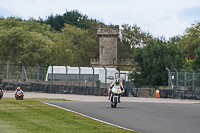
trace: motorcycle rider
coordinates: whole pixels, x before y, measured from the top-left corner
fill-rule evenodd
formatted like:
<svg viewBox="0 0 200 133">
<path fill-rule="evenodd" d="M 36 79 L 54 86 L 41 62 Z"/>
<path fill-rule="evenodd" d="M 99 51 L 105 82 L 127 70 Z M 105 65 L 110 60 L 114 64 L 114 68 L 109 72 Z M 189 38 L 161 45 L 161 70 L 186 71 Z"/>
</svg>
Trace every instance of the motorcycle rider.
<svg viewBox="0 0 200 133">
<path fill-rule="evenodd" d="M 0 90 L 2 93 L 2 97 L 3 95 L 3 88 L 0 84 Z"/>
<path fill-rule="evenodd" d="M 3 88 L 1 84 L 0 87 L 0 91 L 3 92 Z"/>
<path fill-rule="evenodd" d="M 15 91 L 15 98 L 18 91 L 22 91 L 24 93 L 22 90 L 22 89 L 19 88 L 21 87 L 17 87 L 17 89 Z"/>
<path fill-rule="evenodd" d="M 122 93 L 124 93 L 124 89 L 122 83 L 120 83 L 120 79 L 116 79 L 115 82 L 112 82 L 109 89 L 109 96 L 108 100 L 110 100 L 110 96 L 112 91 L 113 86 L 119 86 L 121 89 Z M 121 103 L 120 99 L 121 95 L 119 95 L 118 102 Z"/>
</svg>

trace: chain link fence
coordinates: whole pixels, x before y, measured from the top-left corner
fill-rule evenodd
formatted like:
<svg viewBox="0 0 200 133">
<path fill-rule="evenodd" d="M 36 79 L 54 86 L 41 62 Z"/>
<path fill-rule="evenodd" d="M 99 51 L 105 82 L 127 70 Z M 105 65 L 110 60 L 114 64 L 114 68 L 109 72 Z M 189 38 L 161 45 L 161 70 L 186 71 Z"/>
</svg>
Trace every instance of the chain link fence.
<svg viewBox="0 0 200 133">
<path fill-rule="evenodd" d="M 69 67 L 65 66 L 59 66 L 55 67 L 53 66 L 41 67 L 37 64 L 35 67 L 20 65 L 22 66 L 16 66 L 10 65 L 6 63 L 5 65 L 0 65 L 0 77 L 1 83 L 5 91 L 6 90 L 14 90 L 19 86 L 25 91 L 32 91 L 52 93 L 66 93 L 75 94 L 98 95 L 107 95 L 107 92 L 111 82 L 112 81 L 116 78 L 120 77 L 119 76 L 119 73 L 115 72 L 110 72 L 109 67 L 108 69 L 104 68 L 99 69 L 91 67 L 92 68 L 76 67 L 78 68 L 73 67 L 73 69 Z M 109 75 L 117 75 L 118 77 L 109 77 Z M 122 79 L 124 74 L 123 74 L 121 75 Z M 123 78 L 125 79 L 128 77 Z"/>
<path fill-rule="evenodd" d="M 161 97 L 179 98 L 183 99 L 187 98 L 188 99 L 200 99 L 200 72 L 196 72 L 191 69 L 189 70 L 191 71 L 187 72 L 183 69 L 180 71 L 178 71 L 175 69 L 174 68 L 175 72 L 170 71 L 167 67 L 166 69 L 168 70 L 168 90 L 161 90 Z"/>
</svg>

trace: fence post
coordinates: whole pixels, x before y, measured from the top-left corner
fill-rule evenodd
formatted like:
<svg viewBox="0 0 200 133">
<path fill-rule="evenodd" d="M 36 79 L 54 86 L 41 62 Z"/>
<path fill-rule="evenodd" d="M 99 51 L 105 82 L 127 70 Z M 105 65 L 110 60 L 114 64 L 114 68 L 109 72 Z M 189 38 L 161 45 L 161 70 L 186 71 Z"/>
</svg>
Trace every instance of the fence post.
<svg viewBox="0 0 200 133">
<path fill-rule="evenodd" d="M 189 70 L 193 72 L 193 84 L 192 82 L 193 86 L 192 89 L 194 92 L 194 76 L 195 72 L 191 69 Z"/>
<path fill-rule="evenodd" d="M 94 88 L 94 68 L 95 67 L 91 66 L 93 70 L 93 75 L 92 84 L 92 88 Z"/>
<path fill-rule="evenodd" d="M 76 66 L 79 68 L 79 89 L 80 87 L 80 78 L 81 70 L 80 66 Z"/>
<path fill-rule="evenodd" d="M 166 66 L 166 70 L 168 71 L 168 90 L 170 90 L 170 78 L 171 80 L 170 73 L 171 72 Z"/>
<path fill-rule="evenodd" d="M 64 65 L 66 68 L 66 87 L 67 85 L 67 79 L 68 69 L 66 65 Z"/>
<path fill-rule="evenodd" d="M 106 90 L 107 78 L 107 68 L 106 70 L 105 66 L 102 67 L 105 69 L 105 88 Z"/>
<path fill-rule="evenodd" d="M 19 63 L 21 64 L 22 68 L 22 84 L 24 81 L 24 64 L 20 61 Z"/>
<path fill-rule="evenodd" d="M 186 72 L 182 67 L 182 71 L 183 70 L 185 74 L 184 79 L 184 90 L 186 90 Z"/>
<path fill-rule="evenodd" d="M 40 68 L 38 64 L 36 63 L 37 68 L 38 66 L 37 78 L 37 84 L 39 84 L 39 78 Z"/>
<path fill-rule="evenodd" d="M 174 70 L 176 71 L 177 75 L 176 79 L 177 77 L 177 82 L 176 85 L 178 90 L 178 71 L 175 67 Z"/>
<path fill-rule="evenodd" d="M 49 66 L 51 66 L 52 70 L 51 83 L 51 88 L 50 93 L 52 93 L 53 89 L 53 67 L 49 62 Z"/>
<path fill-rule="evenodd" d="M 119 73 L 118 77 L 120 78 L 120 68 L 117 66 L 116 71 L 117 69 Z"/>
<path fill-rule="evenodd" d="M 5 63 L 7 66 L 7 81 L 9 85 L 9 65 L 6 61 Z"/>
</svg>

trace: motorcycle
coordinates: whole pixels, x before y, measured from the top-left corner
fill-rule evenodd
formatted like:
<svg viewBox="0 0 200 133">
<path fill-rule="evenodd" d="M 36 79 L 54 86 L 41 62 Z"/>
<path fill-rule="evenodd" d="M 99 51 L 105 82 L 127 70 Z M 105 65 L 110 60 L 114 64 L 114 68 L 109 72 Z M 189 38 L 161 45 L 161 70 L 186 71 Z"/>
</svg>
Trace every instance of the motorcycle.
<svg viewBox="0 0 200 133">
<path fill-rule="evenodd" d="M 2 99 L 3 95 L 3 91 L 0 90 L 0 101 Z"/>
<path fill-rule="evenodd" d="M 15 95 L 16 100 L 23 100 L 24 96 L 24 92 L 22 91 L 17 91 L 17 93 Z"/>
<path fill-rule="evenodd" d="M 113 88 L 109 91 L 111 91 L 110 96 L 111 106 L 112 108 L 116 108 L 118 102 L 119 103 L 119 101 L 118 101 L 120 96 L 122 93 L 120 86 L 113 86 Z"/>
</svg>

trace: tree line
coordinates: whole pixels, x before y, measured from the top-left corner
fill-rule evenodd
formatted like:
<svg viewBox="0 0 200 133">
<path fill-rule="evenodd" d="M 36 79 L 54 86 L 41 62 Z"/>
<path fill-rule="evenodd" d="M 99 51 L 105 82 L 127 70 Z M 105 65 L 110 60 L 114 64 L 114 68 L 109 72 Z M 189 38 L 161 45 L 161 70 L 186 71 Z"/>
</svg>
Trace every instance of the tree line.
<svg viewBox="0 0 200 133">
<path fill-rule="evenodd" d="M 0 63 L 5 64 L 4 62 L 18 66 L 20 61 L 29 66 L 34 66 L 36 62 L 41 66 L 48 66 L 49 63 L 53 65 L 84 66 L 90 66 L 90 59 L 99 59 L 99 42 L 97 34 L 97 27 L 105 24 L 95 19 L 89 19 L 87 15 L 83 15 L 76 10 L 68 11 L 62 15 L 51 15 L 45 20 L 40 18 L 36 20 L 32 18 L 25 20 L 16 17 L 0 18 Z M 143 85 L 152 86 L 156 86 L 167 85 L 167 74 L 166 67 L 173 69 L 175 68 L 179 70 L 183 68 L 187 70 L 192 69 L 196 70 L 196 69 L 200 68 L 200 23 L 197 22 L 191 25 L 191 27 L 186 29 L 183 36 L 175 36 L 166 41 L 164 37 L 157 38 L 147 32 L 142 31 L 142 29 L 136 25 L 125 24 L 121 25 L 120 34 L 118 38 L 118 59 L 134 59 L 133 72 L 130 76 L 134 81 L 136 87 L 139 87 Z"/>
</svg>

